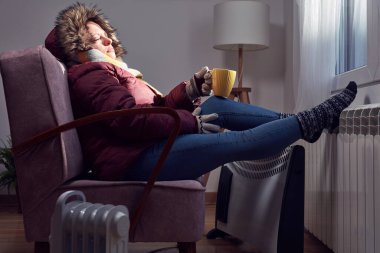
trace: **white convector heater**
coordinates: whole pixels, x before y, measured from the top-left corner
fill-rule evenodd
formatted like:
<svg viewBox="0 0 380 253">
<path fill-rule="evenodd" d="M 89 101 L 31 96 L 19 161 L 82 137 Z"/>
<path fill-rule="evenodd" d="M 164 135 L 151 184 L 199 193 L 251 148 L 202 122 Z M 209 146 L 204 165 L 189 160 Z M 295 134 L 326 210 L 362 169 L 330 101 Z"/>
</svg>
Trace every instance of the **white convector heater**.
<svg viewBox="0 0 380 253">
<path fill-rule="evenodd" d="M 50 253 L 127 253 L 129 230 L 129 214 L 126 206 L 120 206 L 87 203 L 83 193 L 79 191 L 68 191 L 61 194 L 57 201 L 54 213 L 51 220 L 50 249 Z"/>
<path fill-rule="evenodd" d="M 323 133 L 320 139 L 314 144 L 304 144 L 306 150 L 305 187 L 305 228 L 318 238 L 328 247 L 336 253 L 380 253 L 380 135 L 380 104 L 371 104 L 344 110 L 340 117 L 339 133 L 329 134 Z"/>
<path fill-rule="evenodd" d="M 247 161 L 239 161 L 226 164 L 222 167 L 219 181 L 215 220 L 215 228 L 208 232 L 207 239 L 214 239 L 228 235 L 235 237 L 253 246 L 255 252 L 272 253 L 302 253 L 304 246 L 304 172 L 305 164 L 303 147 L 297 145 L 288 147 L 277 154 L 263 159 Z"/>
</svg>

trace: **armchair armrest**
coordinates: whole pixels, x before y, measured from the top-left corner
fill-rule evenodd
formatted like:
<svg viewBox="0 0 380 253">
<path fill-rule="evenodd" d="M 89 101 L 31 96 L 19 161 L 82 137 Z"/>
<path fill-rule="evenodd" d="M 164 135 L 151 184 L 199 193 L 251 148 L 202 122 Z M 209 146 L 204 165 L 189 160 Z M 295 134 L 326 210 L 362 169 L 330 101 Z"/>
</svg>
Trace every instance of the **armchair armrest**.
<svg viewBox="0 0 380 253">
<path fill-rule="evenodd" d="M 150 107 L 146 108 L 141 108 L 127 109 L 105 112 L 92 115 L 81 118 L 58 126 L 50 129 L 32 137 L 29 139 L 12 148 L 12 152 L 14 156 L 24 152 L 33 146 L 46 140 L 56 136 L 65 131 L 97 122 L 118 117 L 135 115 L 140 114 L 166 114 L 170 116 L 174 119 L 175 123 L 161 154 L 149 178 L 145 187 L 140 201 L 132 216 L 130 228 L 130 237 L 133 238 L 139 219 L 141 216 L 149 195 L 158 176 L 164 162 L 180 130 L 180 119 L 176 111 L 170 108 L 162 107 Z"/>
</svg>

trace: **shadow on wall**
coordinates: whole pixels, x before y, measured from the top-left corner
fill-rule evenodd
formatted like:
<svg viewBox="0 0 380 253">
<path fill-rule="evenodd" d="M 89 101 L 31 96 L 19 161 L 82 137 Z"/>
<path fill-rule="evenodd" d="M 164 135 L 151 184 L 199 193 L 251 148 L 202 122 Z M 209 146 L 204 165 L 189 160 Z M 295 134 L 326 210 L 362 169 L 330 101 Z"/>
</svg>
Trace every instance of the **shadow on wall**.
<svg viewBox="0 0 380 253">
<path fill-rule="evenodd" d="M 371 104 L 371 101 L 368 95 L 365 95 L 364 100 L 364 104 Z"/>
</svg>

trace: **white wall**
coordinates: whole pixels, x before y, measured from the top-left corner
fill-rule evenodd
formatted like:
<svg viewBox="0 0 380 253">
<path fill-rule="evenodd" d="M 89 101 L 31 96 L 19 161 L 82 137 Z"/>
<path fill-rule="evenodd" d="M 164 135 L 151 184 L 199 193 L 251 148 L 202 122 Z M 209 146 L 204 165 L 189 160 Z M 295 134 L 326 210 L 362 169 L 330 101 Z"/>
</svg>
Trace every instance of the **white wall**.
<svg viewBox="0 0 380 253">
<path fill-rule="evenodd" d="M 213 6 L 223 0 L 109 0 L 105 1 L 96 0 L 81 2 L 94 3 L 100 7 L 118 31 L 118 37 L 123 43 L 128 52 L 124 59 L 131 67 L 139 69 L 144 74 L 144 78 L 163 92 L 167 92 L 175 85 L 181 81 L 190 78 L 194 72 L 204 65 L 211 67 L 225 67 L 237 69 L 237 54 L 233 52 L 226 52 L 213 49 L 212 29 L 213 21 Z M 251 101 L 256 104 L 276 110 L 282 110 L 284 101 L 283 97 L 285 50 L 285 41 L 283 0 L 262 0 L 270 6 L 270 17 L 271 29 L 270 48 L 262 51 L 252 52 L 244 54 L 245 64 L 244 85 L 252 88 Z M 16 0 L 8 1 L 0 0 L 0 52 L 8 50 L 21 49 L 35 46 L 43 43 L 44 39 L 53 26 L 56 15 L 59 11 L 75 1 L 50 0 L 36 0 L 32 1 Z M 6 139 L 9 134 L 9 127 L 1 79 L 0 81 L 0 139 Z"/>
</svg>

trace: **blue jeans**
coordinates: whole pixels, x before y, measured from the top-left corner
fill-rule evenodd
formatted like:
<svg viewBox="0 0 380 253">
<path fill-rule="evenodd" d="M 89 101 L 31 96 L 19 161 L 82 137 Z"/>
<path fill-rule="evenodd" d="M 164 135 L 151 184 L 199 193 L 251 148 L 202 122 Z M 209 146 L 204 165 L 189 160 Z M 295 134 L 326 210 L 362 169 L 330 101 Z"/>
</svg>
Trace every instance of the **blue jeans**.
<svg viewBox="0 0 380 253">
<path fill-rule="evenodd" d="M 202 110 L 200 114 L 206 114 L 217 113 L 219 117 L 211 123 L 216 124 L 231 131 L 209 134 L 189 134 L 181 135 L 177 137 L 159 175 L 158 180 L 174 180 L 195 179 L 204 174 L 226 163 L 243 160 L 252 160 L 264 158 L 278 153 L 288 146 L 302 137 L 302 133 L 297 119 L 294 115 L 280 120 L 280 113 L 252 105 L 235 102 L 228 99 L 212 96 L 201 105 Z M 126 179 L 131 180 L 147 180 L 159 156 L 166 141 L 164 140 L 147 149 L 141 156 L 132 168 L 128 169 Z"/>
</svg>

